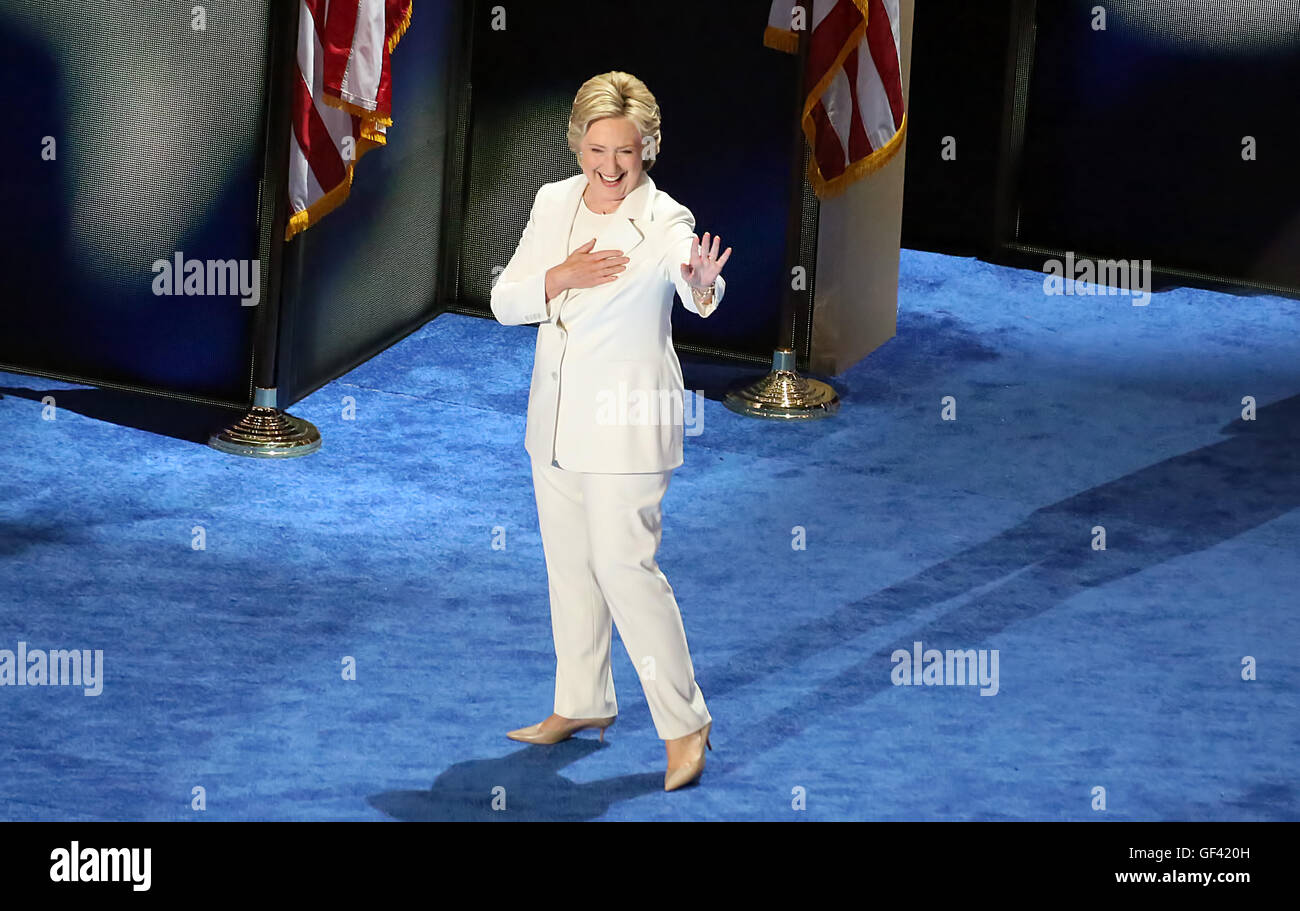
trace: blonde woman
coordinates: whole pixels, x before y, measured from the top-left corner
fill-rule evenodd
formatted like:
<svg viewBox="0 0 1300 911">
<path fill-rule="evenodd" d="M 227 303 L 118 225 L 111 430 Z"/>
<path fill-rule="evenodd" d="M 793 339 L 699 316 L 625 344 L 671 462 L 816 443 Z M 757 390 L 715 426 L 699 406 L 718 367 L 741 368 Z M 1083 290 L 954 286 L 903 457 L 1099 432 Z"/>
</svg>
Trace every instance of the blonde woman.
<svg viewBox="0 0 1300 911">
<path fill-rule="evenodd" d="M 615 71 L 593 77 L 579 88 L 569 120 L 568 141 L 582 173 L 540 187 L 516 252 L 491 289 L 491 308 L 504 325 L 539 323 L 526 423 L 525 448 L 529 454 L 548 578 L 553 637 L 557 661 L 553 714 L 541 722 L 507 733 L 511 739 L 531 743 L 556 743 L 585 728 L 599 728 L 601 739 L 617 713 L 610 652 L 612 620 L 639 674 L 656 730 L 666 747 L 665 791 L 691 784 L 702 775 L 712 719 L 696 681 L 679 609 L 668 581 L 654 560 L 661 540 L 661 505 L 672 471 L 683 463 L 683 378 L 671 337 L 671 311 L 677 297 L 690 312 L 707 318 L 720 303 L 726 287 L 720 273 L 732 250 L 719 254 L 720 237 L 696 237 L 692 213 L 656 187 L 648 175 L 661 148 L 660 111 L 652 93 L 635 75 Z"/>
</svg>

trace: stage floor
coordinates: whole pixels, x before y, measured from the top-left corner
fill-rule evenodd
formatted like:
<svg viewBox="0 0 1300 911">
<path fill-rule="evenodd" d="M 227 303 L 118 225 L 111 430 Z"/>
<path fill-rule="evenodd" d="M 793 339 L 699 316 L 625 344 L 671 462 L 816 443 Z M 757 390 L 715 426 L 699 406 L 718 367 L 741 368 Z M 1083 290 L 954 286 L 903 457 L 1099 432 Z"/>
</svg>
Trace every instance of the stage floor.
<svg viewBox="0 0 1300 911">
<path fill-rule="evenodd" d="M 504 733 L 550 714 L 554 671 L 547 588 L 523 431 L 535 329 L 448 314 L 290 409 L 322 430 L 320 453 L 282 463 L 234 458 L 162 432 L 151 400 L 0 373 L 0 650 L 102 649 L 101 693 L 70 686 L 0 686 L 0 819 L 13 820 L 822 819 L 1297 820 L 1300 725 L 1300 301 L 1175 289 L 1138 308 L 1128 296 L 1045 296 L 1042 274 L 904 250 L 898 336 L 834 382 L 844 403 L 837 417 L 794 427 L 736 416 L 718 401 L 728 383 L 761 371 L 683 359 L 687 388 L 707 391 L 703 422 L 667 492 L 660 563 L 679 601 L 699 682 L 715 720 L 707 768 L 699 786 L 663 793 L 664 756 L 631 663 L 617 641 L 614 668 L 621 714 L 602 747 L 590 731 L 556 747 L 521 746 Z M 922 649 L 982 651 L 997 685 L 894 685 L 917 642 Z M 1259 403 L 1256 421 L 1241 421 L 1244 396 Z M 944 396 L 955 397 L 956 421 L 940 420 Z M 55 396 L 56 420 L 43 420 L 43 396 Z"/>
</svg>

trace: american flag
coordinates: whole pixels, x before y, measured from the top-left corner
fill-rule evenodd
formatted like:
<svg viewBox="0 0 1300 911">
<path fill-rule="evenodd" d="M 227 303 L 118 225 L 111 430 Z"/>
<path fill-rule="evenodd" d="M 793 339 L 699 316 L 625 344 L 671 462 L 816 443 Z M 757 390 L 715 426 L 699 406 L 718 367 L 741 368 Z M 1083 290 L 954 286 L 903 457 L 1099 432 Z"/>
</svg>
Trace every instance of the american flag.
<svg viewBox="0 0 1300 911">
<path fill-rule="evenodd" d="M 387 127 L 392 126 L 390 56 L 411 21 L 412 0 L 298 0 L 300 7 L 297 44 L 298 76 L 294 89 L 289 156 L 289 187 L 290 216 L 286 230 L 286 241 L 313 224 L 344 201 L 351 189 L 355 164 L 366 151 L 385 144 Z"/>
<path fill-rule="evenodd" d="M 907 128 L 902 85 L 899 0 L 813 0 L 810 4 L 789 0 L 773 0 L 764 39 L 765 45 L 794 54 L 798 52 L 798 34 L 793 28 L 811 29 L 803 84 L 809 89 L 803 108 L 802 126 L 812 151 L 808 179 L 821 199 L 840 194 L 849 184 L 888 163 L 900 147 Z M 811 6 L 811 22 L 795 21 L 796 8 Z"/>
</svg>

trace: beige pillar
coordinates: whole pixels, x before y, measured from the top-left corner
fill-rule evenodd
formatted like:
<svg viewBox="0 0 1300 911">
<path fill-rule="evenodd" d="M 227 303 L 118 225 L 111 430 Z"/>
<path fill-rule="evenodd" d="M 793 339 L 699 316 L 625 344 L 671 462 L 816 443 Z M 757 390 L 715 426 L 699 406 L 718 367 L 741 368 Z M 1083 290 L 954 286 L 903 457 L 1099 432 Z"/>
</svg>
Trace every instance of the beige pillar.
<svg viewBox="0 0 1300 911">
<path fill-rule="evenodd" d="M 906 139 L 893 159 L 880 170 L 853 183 L 841 195 L 821 202 L 820 209 L 810 367 L 813 373 L 836 374 L 844 372 L 896 334 L 901 227 Z M 904 98 L 908 98 L 914 0 L 900 0 L 900 37 Z"/>
</svg>

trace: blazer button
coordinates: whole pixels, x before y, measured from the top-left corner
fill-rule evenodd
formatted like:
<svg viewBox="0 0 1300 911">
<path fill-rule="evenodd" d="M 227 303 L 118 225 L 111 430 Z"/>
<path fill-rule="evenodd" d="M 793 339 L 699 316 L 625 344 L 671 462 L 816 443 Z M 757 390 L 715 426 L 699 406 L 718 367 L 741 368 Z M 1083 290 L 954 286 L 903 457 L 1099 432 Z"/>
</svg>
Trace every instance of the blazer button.
<svg viewBox="0 0 1300 911">
<path fill-rule="evenodd" d="M 552 371 L 551 375 L 552 379 L 558 379 L 558 373 L 554 371 Z"/>
</svg>

